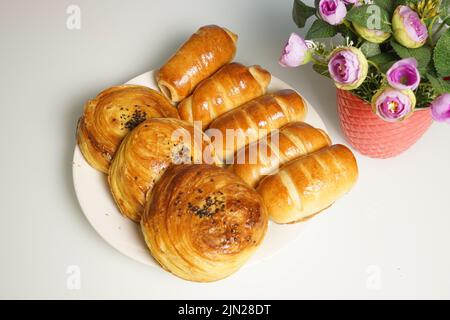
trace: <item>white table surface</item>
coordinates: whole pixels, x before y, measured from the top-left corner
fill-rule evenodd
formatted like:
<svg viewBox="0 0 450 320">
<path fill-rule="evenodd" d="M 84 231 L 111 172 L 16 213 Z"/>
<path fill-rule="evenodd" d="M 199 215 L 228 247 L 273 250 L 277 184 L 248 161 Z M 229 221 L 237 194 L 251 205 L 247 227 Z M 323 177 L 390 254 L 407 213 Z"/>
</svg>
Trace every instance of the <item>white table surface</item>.
<svg viewBox="0 0 450 320">
<path fill-rule="evenodd" d="M 213 23 L 226 26 L 240 35 L 237 60 L 247 64 L 260 64 L 299 90 L 318 109 L 335 144 L 344 142 L 337 118 L 335 91 L 332 83 L 314 73 L 309 66 L 297 69 L 282 69 L 277 62 L 280 50 L 289 33 L 297 30 L 291 18 L 292 0 L 162 1 L 79 0 L 63 1 L 10 1 L 0 0 L 0 97 L 1 115 L 0 138 L 1 144 L 0 171 L 0 298 L 179 298 L 203 299 L 210 298 L 263 299 L 339 298 L 450 298 L 450 126 L 436 123 L 414 147 L 399 157 L 388 160 L 376 160 L 357 155 L 360 168 L 360 180 L 352 192 L 314 220 L 296 242 L 288 245 L 271 260 L 241 271 L 225 280 L 209 284 L 199 284 L 183 281 L 159 269 L 145 266 L 120 254 L 97 235 L 82 213 L 75 196 L 71 172 L 75 127 L 84 102 L 104 88 L 121 83 L 143 72 L 160 66 L 182 41 L 200 26 Z M 81 30 L 69 30 L 66 26 L 67 8 L 72 3 L 81 8 Z M 67 286 L 69 266 L 78 266 L 81 276 L 79 289 Z"/>
</svg>

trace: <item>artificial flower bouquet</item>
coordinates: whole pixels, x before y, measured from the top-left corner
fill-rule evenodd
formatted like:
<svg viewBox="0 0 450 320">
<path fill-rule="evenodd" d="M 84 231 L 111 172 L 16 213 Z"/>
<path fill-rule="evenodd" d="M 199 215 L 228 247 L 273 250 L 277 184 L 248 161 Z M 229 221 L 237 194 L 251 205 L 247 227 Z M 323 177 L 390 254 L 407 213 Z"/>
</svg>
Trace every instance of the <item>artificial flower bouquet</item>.
<svg viewBox="0 0 450 320">
<path fill-rule="evenodd" d="M 332 79 L 338 89 L 338 102 L 348 100 L 347 105 L 354 105 L 353 99 L 361 100 L 365 109 L 358 110 L 356 117 L 348 110 L 343 110 L 344 116 L 356 123 L 350 131 L 347 123 L 343 124 L 344 131 L 351 142 L 358 130 L 366 136 L 361 138 L 369 148 L 362 153 L 376 156 L 370 149 L 380 149 L 380 144 L 376 148 L 372 145 L 376 138 L 376 127 L 385 140 L 376 142 L 384 145 L 388 139 L 392 140 L 393 128 L 402 128 L 415 122 L 416 130 L 401 132 L 401 134 L 414 135 L 418 127 L 425 129 L 423 122 L 431 123 L 432 119 L 450 123 L 450 31 L 448 27 L 450 23 L 450 0 L 316 0 L 313 8 L 302 1 L 294 0 L 293 18 L 298 27 L 303 28 L 310 17 L 316 17 L 306 35 L 306 40 L 293 32 L 289 38 L 283 50 L 280 60 L 281 65 L 287 67 L 295 67 L 311 62 L 315 71 Z M 395 150 L 382 151 L 379 157 L 388 157 L 400 153 L 404 148 L 394 148 Z M 372 115 L 361 115 L 361 110 L 366 111 Z M 332 43 L 337 41 L 342 42 L 339 46 Z M 410 142 L 412 137 L 402 137 Z M 342 35 L 341 40 L 335 35 Z"/>
</svg>

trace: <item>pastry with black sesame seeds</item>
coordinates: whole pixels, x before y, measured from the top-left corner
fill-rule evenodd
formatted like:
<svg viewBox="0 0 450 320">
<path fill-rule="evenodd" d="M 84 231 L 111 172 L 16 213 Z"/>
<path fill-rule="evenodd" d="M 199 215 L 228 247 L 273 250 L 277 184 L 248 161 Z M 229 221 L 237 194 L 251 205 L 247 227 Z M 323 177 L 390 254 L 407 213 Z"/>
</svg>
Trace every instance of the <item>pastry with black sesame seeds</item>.
<svg viewBox="0 0 450 320">
<path fill-rule="evenodd" d="M 163 95 L 156 91 L 147 87 L 138 85 L 121 85 L 104 90 L 93 99 L 89 100 L 84 107 L 84 112 L 78 122 L 77 135 L 77 142 L 80 149 L 87 162 L 97 170 L 107 173 L 111 161 L 119 145 L 128 132 L 146 119 L 157 117 L 179 118 L 177 110 Z"/>
<path fill-rule="evenodd" d="M 220 280 L 232 274 L 245 264 L 262 243 L 268 226 L 268 213 L 262 200 L 256 191 L 231 172 L 221 167 L 203 164 L 185 164 L 170 167 L 165 172 L 148 195 L 141 221 L 141 228 L 146 242 L 152 255 L 163 267 L 177 276 L 190 281 L 205 282 Z M 200 189 L 201 193 L 195 192 Z"/>
<path fill-rule="evenodd" d="M 138 223 L 144 208 L 146 194 L 151 193 L 155 184 L 167 168 L 174 164 L 190 162 L 191 157 L 197 163 L 204 162 L 216 164 L 220 164 L 215 155 L 213 147 L 209 139 L 201 130 L 182 120 L 171 118 L 151 118 L 140 124 L 127 135 L 118 149 L 110 167 L 108 179 L 112 194 L 122 214 Z"/>
</svg>

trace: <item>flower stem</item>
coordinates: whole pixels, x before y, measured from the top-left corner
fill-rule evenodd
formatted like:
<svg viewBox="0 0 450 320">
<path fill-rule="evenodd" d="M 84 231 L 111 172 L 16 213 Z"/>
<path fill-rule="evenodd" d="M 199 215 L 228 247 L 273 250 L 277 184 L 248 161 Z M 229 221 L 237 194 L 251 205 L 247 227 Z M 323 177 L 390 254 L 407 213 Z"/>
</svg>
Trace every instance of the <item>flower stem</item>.
<svg viewBox="0 0 450 320">
<path fill-rule="evenodd" d="M 430 23 L 430 25 L 428 27 L 428 42 L 430 46 L 433 46 L 433 38 L 432 40 L 433 27 L 438 17 L 439 16 L 435 16 Z"/>
<path fill-rule="evenodd" d="M 367 60 L 369 64 L 376 68 L 379 73 L 382 73 L 380 67 L 374 62 L 370 60 Z"/>
<path fill-rule="evenodd" d="M 348 20 L 344 19 L 343 22 L 344 25 L 353 32 L 353 33 L 358 34 L 351 24 Z"/>
<path fill-rule="evenodd" d="M 317 59 L 316 59 L 313 55 L 312 60 L 314 63 L 314 64 L 323 65 L 321 66 L 325 66 L 329 65 L 325 62 L 321 60 Z"/>
<path fill-rule="evenodd" d="M 450 18 L 450 15 L 446 16 L 443 20 L 442 18 L 441 26 L 440 24 L 439 26 L 435 31 L 433 35 L 435 35 L 439 33 L 446 25 L 445 21 L 449 18 Z M 430 36 L 431 38 L 431 33 Z"/>
<path fill-rule="evenodd" d="M 358 40 L 356 46 L 358 49 L 362 43 L 362 38 L 360 37 L 358 37 Z"/>
</svg>

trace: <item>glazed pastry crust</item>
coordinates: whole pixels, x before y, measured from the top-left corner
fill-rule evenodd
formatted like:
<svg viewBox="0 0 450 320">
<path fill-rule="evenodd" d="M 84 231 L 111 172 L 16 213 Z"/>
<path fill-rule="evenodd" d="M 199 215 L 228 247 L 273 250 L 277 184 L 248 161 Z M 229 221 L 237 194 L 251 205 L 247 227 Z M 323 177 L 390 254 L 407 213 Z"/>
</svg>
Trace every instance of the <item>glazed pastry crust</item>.
<svg viewBox="0 0 450 320">
<path fill-rule="evenodd" d="M 224 162 L 232 163 L 233 157 L 237 150 L 263 137 L 273 131 L 290 122 L 297 121 L 303 121 L 307 113 L 307 108 L 306 104 L 301 96 L 293 90 L 287 89 L 268 94 L 252 100 L 243 105 L 224 114 L 212 122 L 206 132 L 211 137 L 216 137 L 219 133 L 224 139 L 213 138 L 214 142 L 219 158 Z M 226 139 L 227 134 L 227 130 L 233 130 L 236 134 Z M 235 132 L 246 133 L 244 138 Z M 231 139 L 235 143 L 226 142 Z"/>
<path fill-rule="evenodd" d="M 257 192 L 232 173 L 220 167 L 208 165 L 177 165 L 168 169 L 156 185 L 153 192 L 149 195 L 141 222 L 141 227 L 147 244 L 153 256 L 164 268 L 183 279 L 201 282 L 215 281 L 226 277 L 238 270 L 249 258 L 261 243 L 267 230 L 268 218 L 265 206 Z"/>
<path fill-rule="evenodd" d="M 236 52 L 236 47 L 237 35 L 226 29 L 215 25 L 209 25 L 202 27 L 187 40 L 178 50 L 159 70 L 156 75 L 157 82 L 160 89 L 166 97 L 173 102 L 178 102 L 188 96 L 196 86 L 201 81 L 209 77 L 222 66 L 232 61 Z"/>
<path fill-rule="evenodd" d="M 209 139 L 201 130 L 181 120 L 172 118 L 153 118 L 142 123 L 128 134 L 120 146 L 110 168 L 108 179 L 112 194 L 122 214 L 139 223 L 144 207 L 146 193 L 151 193 L 155 184 L 167 168 L 173 164 L 182 163 L 199 163 L 203 162 L 219 164 Z"/>
<path fill-rule="evenodd" d="M 235 163 L 229 168 L 251 186 L 255 187 L 261 178 L 276 171 L 280 166 L 295 158 L 315 151 L 330 145 L 331 141 L 329 137 L 323 130 L 315 128 L 303 122 L 293 122 L 284 126 L 278 131 L 250 144 L 236 152 Z"/>
<path fill-rule="evenodd" d="M 200 83 L 189 97 L 180 102 L 178 106 L 178 110 L 180 118 L 189 122 L 201 121 L 203 129 L 207 127 L 213 120 L 226 112 L 235 108 L 249 101 L 266 93 L 266 89 L 270 82 L 271 76 L 269 72 L 259 66 L 253 66 L 247 67 L 239 63 L 231 63 L 226 65 L 209 78 Z"/>
<path fill-rule="evenodd" d="M 77 134 L 77 142 L 80 149 L 87 162 L 97 170 L 107 173 L 111 161 L 122 140 L 131 129 L 146 119 L 156 117 L 166 117 L 179 118 L 176 108 L 172 106 L 166 98 L 156 91 L 147 87 L 136 85 L 122 85 L 109 88 L 100 93 L 97 97 L 87 102 L 84 107 L 84 112 L 78 123 Z"/>
<path fill-rule="evenodd" d="M 342 145 L 334 145 L 293 160 L 285 165 L 275 174 L 263 178 L 259 184 L 257 190 L 263 198 L 266 205 L 271 219 L 278 223 L 290 223 L 304 220 L 328 207 L 351 189 L 358 179 L 358 169 L 355 157 L 349 149 Z"/>
</svg>

